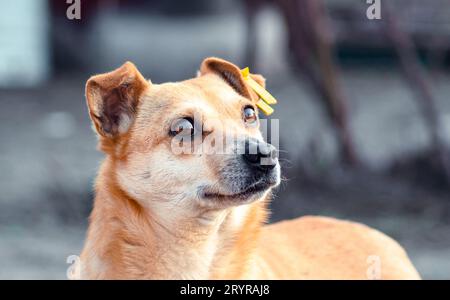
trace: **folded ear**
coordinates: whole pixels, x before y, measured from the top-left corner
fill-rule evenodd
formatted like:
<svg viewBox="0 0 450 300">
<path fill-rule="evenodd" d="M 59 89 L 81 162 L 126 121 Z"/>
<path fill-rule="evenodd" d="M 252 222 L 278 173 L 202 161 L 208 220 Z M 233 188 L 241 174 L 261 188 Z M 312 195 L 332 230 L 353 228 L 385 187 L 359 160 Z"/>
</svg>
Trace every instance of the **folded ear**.
<svg viewBox="0 0 450 300">
<path fill-rule="evenodd" d="M 111 138 L 126 132 L 128 130 L 134 119 L 139 100 L 143 92 L 150 86 L 150 82 L 145 79 L 131 62 L 127 62 L 119 68 L 111 72 L 91 77 L 87 82 L 86 87 L 86 95 L 90 116 L 98 133 L 102 136 Z"/>
<path fill-rule="evenodd" d="M 218 58 L 213 57 L 209 57 L 204 60 L 201 65 L 200 70 L 200 75 L 203 75 L 213 73 L 218 75 L 234 89 L 238 93 L 243 96 L 255 101 L 259 100 L 259 96 L 247 85 L 239 67 L 225 60 Z M 265 88 L 265 79 L 262 75 L 256 74 L 250 74 L 248 75 L 260 85 Z"/>
</svg>

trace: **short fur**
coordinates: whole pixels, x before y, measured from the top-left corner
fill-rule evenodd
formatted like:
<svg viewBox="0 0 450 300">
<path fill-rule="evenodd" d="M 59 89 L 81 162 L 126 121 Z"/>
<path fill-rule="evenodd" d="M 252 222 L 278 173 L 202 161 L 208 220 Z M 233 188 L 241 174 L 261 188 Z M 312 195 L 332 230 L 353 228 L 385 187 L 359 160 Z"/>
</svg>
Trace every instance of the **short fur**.
<svg viewBox="0 0 450 300">
<path fill-rule="evenodd" d="M 246 85 L 237 66 L 217 58 L 208 58 L 201 64 L 199 77 L 181 82 L 156 85 L 145 79 L 131 62 L 114 71 L 90 78 L 86 87 L 87 104 L 95 129 L 99 135 L 99 147 L 107 155 L 101 166 L 95 186 L 96 196 L 86 240 L 79 265 L 80 277 L 86 279 L 367 279 L 370 274 L 370 257 L 379 257 L 381 279 L 418 279 L 419 275 L 398 243 L 378 231 L 359 224 L 322 217 L 308 217 L 267 225 L 267 205 L 270 198 L 270 188 L 245 201 L 232 201 L 226 198 L 204 200 L 198 193 L 205 186 L 213 187 L 215 192 L 227 195 L 242 186 L 225 184 L 224 169 L 238 176 L 245 176 L 237 166 L 231 169 L 229 161 L 236 159 L 231 155 L 174 155 L 170 149 L 170 139 L 167 128 L 169 122 L 178 116 L 194 113 L 202 115 L 203 119 L 217 119 L 226 121 L 226 128 L 237 135 L 262 140 L 259 129 L 247 127 L 241 122 L 242 106 L 253 105 L 258 98 Z M 252 73 L 253 78 L 264 86 L 264 77 Z M 211 132 L 219 129 L 212 125 L 205 129 Z"/>
</svg>

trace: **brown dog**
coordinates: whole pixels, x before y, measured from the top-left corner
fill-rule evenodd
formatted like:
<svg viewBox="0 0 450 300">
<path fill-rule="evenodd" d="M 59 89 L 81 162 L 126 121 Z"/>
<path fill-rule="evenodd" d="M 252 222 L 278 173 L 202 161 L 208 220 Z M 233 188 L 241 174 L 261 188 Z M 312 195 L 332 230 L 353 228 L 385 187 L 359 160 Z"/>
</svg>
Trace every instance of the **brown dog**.
<svg viewBox="0 0 450 300">
<path fill-rule="evenodd" d="M 266 205 L 269 200 L 271 188 L 279 184 L 280 171 L 274 148 L 262 140 L 255 104 L 259 97 L 247 86 L 237 66 L 218 58 L 209 58 L 202 62 L 198 78 L 175 83 L 153 84 L 145 79 L 131 62 L 112 72 L 92 77 L 87 83 L 86 94 L 90 115 L 99 137 L 100 149 L 106 153 L 96 183 L 96 197 L 86 241 L 79 266 L 81 278 L 92 279 L 359 279 L 373 278 L 394 279 L 415 279 L 419 276 L 402 248 L 392 239 L 375 230 L 359 224 L 322 217 L 309 217 L 263 226 L 267 218 Z M 196 141 L 205 144 L 211 134 L 215 135 L 215 143 L 231 136 L 236 143 L 225 144 L 223 153 L 206 154 L 194 146 Z M 264 79 L 261 75 L 250 74 L 260 85 L 264 85 Z M 179 145 L 186 152 L 174 153 Z"/>
</svg>

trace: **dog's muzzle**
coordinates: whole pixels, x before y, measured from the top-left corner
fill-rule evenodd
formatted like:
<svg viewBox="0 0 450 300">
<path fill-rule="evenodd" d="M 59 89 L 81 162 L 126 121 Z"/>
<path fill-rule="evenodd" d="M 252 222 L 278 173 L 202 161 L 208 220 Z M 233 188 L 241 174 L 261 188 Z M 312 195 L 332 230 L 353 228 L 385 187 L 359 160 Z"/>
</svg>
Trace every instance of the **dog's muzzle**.
<svg viewBox="0 0 450 300">
<path fill-rule="evenodd" d="M 280 170 L 278 162 L 278 152 L 274 146 L 256 139 L 247 139 L 240 149 L 237 149 L 237 153 L 229 157 L 226 164 L 220 172 L 220 188 L 205 187 L 202 191 L 203 197 L 211 199 L 225 199 L 237 201 L 244 203 L 255 200 L 271 188 L 279 184 L 280 178 Z"/>
</svg>

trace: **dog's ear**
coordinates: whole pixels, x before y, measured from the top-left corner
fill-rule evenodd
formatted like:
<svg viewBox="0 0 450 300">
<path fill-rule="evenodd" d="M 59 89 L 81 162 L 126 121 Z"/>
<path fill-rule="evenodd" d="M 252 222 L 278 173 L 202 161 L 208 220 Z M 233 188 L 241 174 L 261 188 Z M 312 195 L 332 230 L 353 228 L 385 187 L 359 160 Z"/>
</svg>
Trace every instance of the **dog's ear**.
<svg viewBox="0 0 450 300">
<path fill-rule="evenodd" d="M 90 115 L 96 130 L 101 136 L 112 138 L 124 133 L 128 130 L 134 119 L 139 100 L 141 95 L 151 84 L 145 79 L 131 62 L 127 62 L 119 68 L 111 72 L 91 77 L 87 82 L 86 87 L 86 97 Z"/>
<path fill-rule="evenodd" d="M 238 93 L 243 96 L 255 101 L 259 100 L 259 96 L 247 85 L 239 67 L 228 61 L 218 58 L 213 57 L 209 57 L 204 60 L 201 65 L 200 70 L 200 76 L 203 75 L 213 73 L 218 75 L 234 89 Z M 262 75 L 258 74 L 250 74 L 248 75 L 260 85 L 265 88 L 265 79 Z"/>
</svg>

